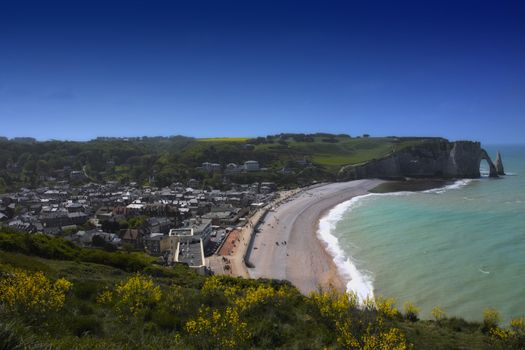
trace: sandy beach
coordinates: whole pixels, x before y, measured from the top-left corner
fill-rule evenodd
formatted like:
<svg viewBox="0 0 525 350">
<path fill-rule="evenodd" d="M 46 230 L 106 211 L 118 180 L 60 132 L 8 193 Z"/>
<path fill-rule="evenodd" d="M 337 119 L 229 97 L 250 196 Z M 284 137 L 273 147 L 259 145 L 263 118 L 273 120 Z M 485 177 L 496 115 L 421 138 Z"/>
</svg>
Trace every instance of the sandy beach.
<svg viewBox="0 0 525 350">
<path fill-rule="evenodd" d="M 208 267 L 216 274 L 235 276 L 246 278 L 250 278 L 249 272 L 244 262 L 244 256 L 248 248 L 251 234 L 253 227 L 264 214 L 266 207 L 271 207 L 276 206 L 291 197 L 300 192 L 300 189 L 296 189 L 279 192 L 276 198 L 265 207 L 258 210 L 249 218 L 247 223 L 228 235 L 221 249 L 214 255 L 206 259 Z"/>
<path fill-rule="evenodd" d="M 256 235 L 250 257 L 250 261 L 255 267 L 247 269 L 251 278 L 263 278 L 286 279 L 295 285 L 301 292 L 306 294 L 316 289 L 320 286 L 325 287 L 331 286 L 339 290 L 345 291 L 346 283 L 339 274 L 331 256 L 326 252 L 324 244 L 318 239 L 317 234 L 319 220 L 327 211 L 335 206 L 356 196 L 365 194 L 383 181 L 379 180 L 358 180 L 349 182 L 328 184 L 301 191 L 290 197 L 274 210 L 267 214 Z"/>
</svg>

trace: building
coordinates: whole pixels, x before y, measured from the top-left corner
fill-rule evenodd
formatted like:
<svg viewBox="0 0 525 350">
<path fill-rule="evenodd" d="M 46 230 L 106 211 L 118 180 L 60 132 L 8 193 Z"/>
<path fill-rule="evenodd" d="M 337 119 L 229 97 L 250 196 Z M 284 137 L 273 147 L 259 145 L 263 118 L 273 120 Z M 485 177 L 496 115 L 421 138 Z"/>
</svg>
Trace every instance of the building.
<svg viewBox="0 0 525 350">
<path fill-rule="evenodd" d="M 194 237 L 195 236 L 201 238 L 204 244 L 207 244 L 210 238 L 210 236 L 212 232 L 212 220 L 210 219 L 195 218 L 197 219 L 191 219 L 190 222 L 190 226 L 188 226 L 192 229 Z"/>
<path fill-rule="evenodd" d="M 152 255 L 160 255 L 161 253 L 161 242 L 163 236 L 165 236 L 161 233 L 151 233 L 151 234 L 144 236 L 143 241 L 144 247 L 147 252 Z"/>
<path fill-rule="evenodd" d="M 259 171 L 260 169 L 259 162 L 257 161 L 251 160 L 244 162 L 244 170 L 248 172 L 250 172 Z"/>
<path fill-rule="evenodd" d="M 191 228 L 183 228 L 181 229 L 171 229 L 169 235 L 176 237 L 177 244 L 174 256 L 174 261 L 180 263 L 184 263 L 201 273 L 205 273 L 206 269 L 205 264 L 204 245 L 202 239 L 199 237 L 194 235 L 194 230 Z"/>
<path fill-rule="evenodd" d="M 226 165 L 226 169 L 225 172 L 228 173 L 234 173 L 238 172 L 242 170 L 242 167 L 240 167 L 235 163 L 229 163 Z"/>
<path fill-rule="evenodd" d="M 122 241 L 123 244 L 127 244 L 134 248 L 134 249 L 141 250 L 143 247 L 143 237 L 144 235 L 141 229 L 128 229 L 123 231 L 123 233 L 121 237 Z"/>
<path fill-rule="evenodd" d="M 221 170 L 221 165 L 217 163 L 203 162 L 200 168 L 200 170 L 208 172 L 220 172 Z"/>
</svg>

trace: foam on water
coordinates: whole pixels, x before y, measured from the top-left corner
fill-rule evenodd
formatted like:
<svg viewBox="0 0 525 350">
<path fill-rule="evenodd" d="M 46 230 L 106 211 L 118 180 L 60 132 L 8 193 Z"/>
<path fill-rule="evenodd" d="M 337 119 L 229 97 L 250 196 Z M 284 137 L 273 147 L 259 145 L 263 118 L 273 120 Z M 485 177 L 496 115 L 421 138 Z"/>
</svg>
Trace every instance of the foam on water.
<svg viewBox="0 0 525 350">
<path fill-rule="evenodd" d="M 368 271 L 360 271 L 351 257 L 347 257 L 340 245 L 338 239 L 333 233 L 335 231 L 337 223 L 342 219 L 344 214 L 358 206 L 361 201 L 366 198 L 380 196 L 402 196 L 413 195 L 419 193 L 426 193 L 441 194 L 447 191 L 461 188 L 469 184 L 472 180 L 457 180 L 452 184 L 439 188 L 420 192 L 404 191 L 388 193 L 373 193 L 355 197 L 339 204 L 329 211 L 325 216 L 320 219 L 319 225 L 318 236 L 326 245 L 326 249 L 333 258 L 339 272 L 347 281 L 346 288 L 347 292 L 355 292 L 361 301 L 374 296 L 373 277 L 372 273 Z"/>
<path fill-rule="evenodd" d="M 320 219 L 319 225 L 318 236 L 326 245 L 327 251 L 331 254 L 340 274 L 348 281 L 346 287 L 348 291 L 352 291 L 356 293 L 360 300 L 365 300 L 368 296 L 373 297 L 373 278 L 371 275 L 357 269 L 357 268 L 350 258 L 346 256 L 339 244 L 338 240 L 333 234 L 337 224 L 348 210 L 354 206 L 363 198 L 374 195 L 372 194 L 355 197 L 345 202 L 339 204 L 329 211 L 325 216 Z"/>
<path fill-rule="evenodd" d="M 446 186 L 434 189 L 426 190 L 427 191 L 422 191 L 422 193 L 431 193 L 440 194 L 444 193 L 449 190 L 453 190 L 462 188 L 462 187 L 466 186 L 474 180 L 470 179 L 460 179 L 462 180 L 458 180 L 451 184 Z"/>
<path fill-rule="evenodd" d="M 344 278 L 348 281 L 347 289 L 356 292 L 360 298 L 373 294 L 380 294 L 396 298 L 400 303 L 409 300 L 422 308 L 421 318 L 431 318 L 430 310 L 438 305 L 451 316 L 459 316 L 469 320 L 479 320 L 485 307 L 495 307 L 502 313 L 503 321 L 508 322 L 510 318 L 523 316 L 525 309 L 522 302 L 525 285 L 519 282 L 525 278 L 525 259 L 522 253 L 525 246 L 523 235 L 525 228 L 525 218 L 522 214 L 525 201 L 525 178 L 514 175 L 525 173 L 525 147 L 515 148 L 504 149 L 508 177 L 497 180 L 489 179 L 459 180 L 444 187 L 425 191 L 375 194 L 358 197 L 335 208 L 324 217 L 320 226 L 319 236 L 326 244 Z"/>
</svg>

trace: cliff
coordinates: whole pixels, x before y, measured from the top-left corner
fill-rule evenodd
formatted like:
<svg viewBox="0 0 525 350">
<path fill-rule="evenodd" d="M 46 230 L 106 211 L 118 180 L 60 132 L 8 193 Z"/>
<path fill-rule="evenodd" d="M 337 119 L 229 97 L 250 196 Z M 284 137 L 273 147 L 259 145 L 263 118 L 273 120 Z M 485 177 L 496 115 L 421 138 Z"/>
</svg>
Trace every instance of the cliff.
<svg viewBox="0 0 525 350">
<path fill-rule="evenodd" d="M 381 178 L 394 179 L 407 177 L 422 178 L 480 178 L 480 163 L 484 158 L 490 166 L 490 177 L 498 177 L 498 170 L 486 152 L 481 146 L 479 142 L 465 141 L 450 142 L 444 139 L 436 139 L 396 151 L 385 157 L 360 164 L 345 166 L 339 171 L 339 177 L 344 180 L 368 178 Z"/>
</svg>

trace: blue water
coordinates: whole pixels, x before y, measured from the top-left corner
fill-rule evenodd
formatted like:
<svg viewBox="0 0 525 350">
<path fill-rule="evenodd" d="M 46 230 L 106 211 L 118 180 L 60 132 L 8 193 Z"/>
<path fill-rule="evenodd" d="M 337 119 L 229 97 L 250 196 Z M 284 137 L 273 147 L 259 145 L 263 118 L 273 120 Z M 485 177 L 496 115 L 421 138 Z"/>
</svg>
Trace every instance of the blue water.
<svg viewBox="0 0 525 350">
<path fill-rule="evenodd" d="M 513 174 L 499 179 L 484 178 L 458 183 L 445 190 L 367 196 L 347 206 L 332 232 L 345 254 L 373 289 L 373 294 L 397 298 L 399 307 L 409 299 L 422 309 L 421 317 L 431 319 L 430 312 L 434 306 L 439 306 L 450 316 L 459 316 L 471 320 L 481 320 L 484 308 L 493 307 L 500 311 L 505 322 L 514 317 L 525 316 L 525 146 L 486 147 L 495 159 L 496 149 L 501 151 L 506 173 Z"/>
</svg>

